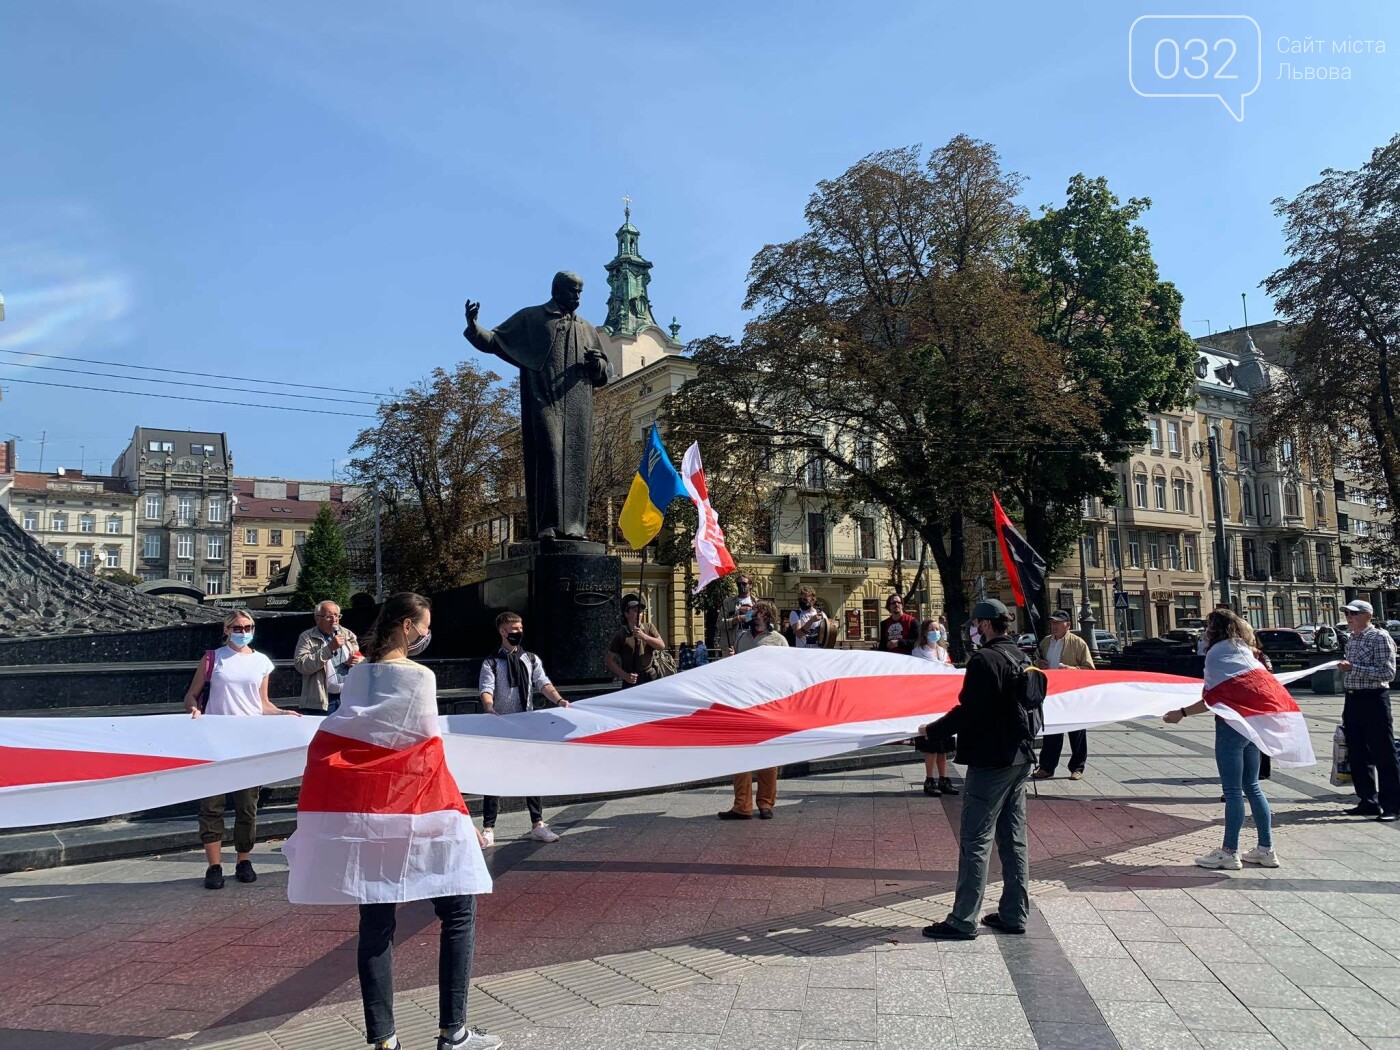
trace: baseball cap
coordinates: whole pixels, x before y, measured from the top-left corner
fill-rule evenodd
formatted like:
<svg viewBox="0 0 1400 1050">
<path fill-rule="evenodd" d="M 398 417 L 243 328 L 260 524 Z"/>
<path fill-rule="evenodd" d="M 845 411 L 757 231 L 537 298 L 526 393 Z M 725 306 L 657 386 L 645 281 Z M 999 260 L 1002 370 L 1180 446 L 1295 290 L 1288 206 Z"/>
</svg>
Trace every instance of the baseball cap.
<svg viewBox="0 0 1400 1050">
<path fill-rule="evenodd" d="M 1057 610 L 1049 616 L 1052 621 L 1067 623 L 1072 622 L 1070 613 L 1064 610 Z"/>
<path fill-rule="evenodd" d="M 985 599 L 975 604 L 971 612 L 971 620 L 992 619 L 998 617 L 1009 617 L 1009 611 L 1003 603 L 995 599 Z"/>
<path fill-rule="evenodd" d="M 1349 612 L 1363 612 L 1369 614 L 1374 614 L 1374 609 L 1370 602 L 1362 600 L 1354 600 L 1343 607 L 1344 611 Z"/>
<path fill-rule="evenodd" d="M 622 598 L 622 606 L 624 611 L 634 607 L 645 609 L 646 607 L 645 602 L 635 594 L 629 593 Z"/>
</svg>

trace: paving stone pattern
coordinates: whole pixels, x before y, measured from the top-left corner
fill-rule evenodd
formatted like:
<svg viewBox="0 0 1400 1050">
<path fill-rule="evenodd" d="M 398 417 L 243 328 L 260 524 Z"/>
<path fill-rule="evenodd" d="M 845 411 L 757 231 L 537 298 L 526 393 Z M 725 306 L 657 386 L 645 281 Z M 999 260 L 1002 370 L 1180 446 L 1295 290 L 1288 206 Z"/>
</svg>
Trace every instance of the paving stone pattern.
<svg viewBox="0 0 1400 1050">
<path fill-rule="evenodd" d="M 957 802 L 922 797 L 917 766 L 784 780 L 774 822 L 718 823 L 726 792 L 708 789 L 569 807 L 550 815 L 565 837 L 548 848 L 524 844 L 522 816 L 502 817 L 496 893 L 482 899 L 470 1020 L 506 1037 L 508 1047 L 821 1048 L 1239 1048 L 1400 1047 L 1400 838 L 1395 827 L 1340 817 L 1345 797 L 1325 784 L 1325 768 L 1279 771 L 1267 791 L 1275 805 L 1281 868 L 1209 873 L 1189 862 L 1219 843 L 1219 788 L 1214 779 L 1209 718 L 1172 729 L 1141 724 L 1094 731 L 1087 779 L 1042 782 L 1031 804 L 1034 909 L 1027 935 L 938 944 L 921 938 L 919 927 L 947 913 L 956 859 Z M 201 857 L 183 854 L 0 877 L 0 1047 L 215 1046 L 225 1050 L 314 1050 L 363 1045 L 355 976 L 353 909 L 290 908 L 278 855 L 260 855 L 260 883 L 211 895 L 197 888 Z M 430 1046 L 436 1032 L 436 934 L 429 909 L 413 904 L 401 909 L 397 970 L 399 1034 L 406 1047 Z M 1321 755 L 1339 714 L 1337 700 L 1301 695 Z"/>
</svg>

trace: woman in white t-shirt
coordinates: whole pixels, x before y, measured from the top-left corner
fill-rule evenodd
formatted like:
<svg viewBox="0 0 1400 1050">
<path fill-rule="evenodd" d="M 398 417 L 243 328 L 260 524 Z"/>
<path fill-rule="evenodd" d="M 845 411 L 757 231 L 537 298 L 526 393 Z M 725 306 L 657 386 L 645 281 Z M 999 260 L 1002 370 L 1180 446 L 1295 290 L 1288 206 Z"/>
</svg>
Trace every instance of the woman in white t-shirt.
<svg viewBox="0 0 1400 1050">
<path fill-rule="evenodd" d="M 183 702 L 191 717 L 232 716 L 291 715 L 299 717 L 298 712 L 280 710 L 269 700 L 269 679 L 274 667 L 270 658 L 250 648 L 255 628 L 251 613 L 240 608 L 224 619 L 225 646 L 205 653 Z M 202 799 L 199 818 L 200 837 L 205 849 L 208 866 L 204 880 L 205 889 L 220 889 L 225 885 L 221 861 L 221 847 L 226 831 L 224 817 L 227 794 L 218 794 Z M 258 878 L 250 860 L 255 838 L 259 786 L 231 792 L 235 814 L 234 841 L 237 854 L 235 877 L 242 883 L 252 883 Z M 201 707 L 201 698 L 207 681 L 207 700 Z"/>
<path fill-rule="evenodd" d="M 916 739 L 916 747 L 923 755 L 925 768 L 924 793 L 929 796 L 958 795 L 959 791 L 952 783 L 948 775 L 947 753 L 923 749 L 932 746 L 929 741 L 922 737 Z M 921 625 L 919 643 L 912 651 L 912 655 L 941 665 L 952 666 L 953 662 L 943 644 L 945 638 L 943 625 L 938 620 L 926 620 Z"/>
</svg>

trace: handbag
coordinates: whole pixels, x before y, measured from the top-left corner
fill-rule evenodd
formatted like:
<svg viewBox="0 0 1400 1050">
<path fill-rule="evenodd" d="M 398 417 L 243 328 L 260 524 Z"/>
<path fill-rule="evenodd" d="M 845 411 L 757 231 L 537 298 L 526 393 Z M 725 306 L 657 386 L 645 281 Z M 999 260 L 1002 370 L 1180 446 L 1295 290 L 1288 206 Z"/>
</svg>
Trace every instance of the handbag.
<svg viewBox="0 0 1400 1050">
<path fill-rule="evenodd" d="M 203 664 L 204 676 L 204 682 L 197 700 L 197 706 L 202 714 L 206 711 L 210 696 L 210 687 L 214 664 L 215 649 L 205 651 Z"/>
<path fill-rule="evenodd" d="M 673 675 L 677 673 L 678 669 L 676 661 L 669 649 L 661 649 L 654 653 L 651 664 L 651 675 L 652 679 Z"/>
</svg>

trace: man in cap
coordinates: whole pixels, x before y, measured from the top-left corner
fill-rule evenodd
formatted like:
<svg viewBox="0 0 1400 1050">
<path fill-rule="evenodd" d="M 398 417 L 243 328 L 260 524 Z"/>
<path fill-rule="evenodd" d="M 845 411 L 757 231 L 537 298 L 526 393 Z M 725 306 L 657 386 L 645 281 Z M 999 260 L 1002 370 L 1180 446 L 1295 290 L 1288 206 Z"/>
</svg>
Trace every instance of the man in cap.
<svg viewBox="0 0 1400 1050">
<path fill-rule="evenodd" d="M 646 609 L 645 604 L 637 594 L 626 594 L 622 600 L 624 623 L 612 639 L 604 658 L 606 668 L 618 678 L 623 689 L 650 681 L 655 677 L 653 663 L 656 652 L 667 648 L 667 644 L 652 625 L 643 623 L 641 618 Z"/>
<path fill-rule="evenodd" d="M 1058 610 L 1051 615 L 1048 635 L 1040 641 L 1036 666 L 1045 669 L 1073 668 L 1089 670 L 1096 669 L 1086 641 L 1070 631 L 1071 617 L 1066 610 Z M 1033 779 L 1048 779 L 1054 775 L 1063 750 L 1064 734 L 1044 735 L 1037 769 L 1033 774 Z M 1082 729 L 1069 732 L 1071 752 L 1069 767 L 1069 780 L 1082 780 L 1087 758 L 1087 731 Z"/>
<path fill-rule="evenodd" d="M 967 940 L 975 938 L 987 878 L 990 848 L 994 837 L 1002 865 L 1004 886 L 998 911 L 981 918 L 982 925 L 1005 933 L 1024 934 L 1029 911 L 1028 888 L 1029 878 L 1025 787 L 1035 755 L 1021 718 L 1016 686 L 1022 671 L 1030 663 L 1007 633 L 1011 617 L 1005 605 L 994 599 L 979 601 L 972 610 L 972 620 L 983 642 L 969 660 L 957 706 L 942 719 L 920 728 L 931 740 L 957 733 L 957 761 L 968 764 L 961 817 L 959 865 L 954 905 L 947 919 L 924 928 L 923 935 L 934 939 Z"/>
<path fill-rule="evenodd" d="M 1395 753 L 1389 689 L 1397 669 L 1395 643 L 1388 633 L 1372 624 L 1374 610 L 1369 602 L 1356 599 L 1343 608 L 1350 631 L 1345 643 L 1345 658 L 1338 665 L 1344 676 L 1345 697 L 1342 722 L 1348 746 L 1354 786 L 1359 802 L 1346 812 L 1350 815 L 1373 816 L 1383 823 L 1400 820 L 1400 766 Z M 1374 780 L 1370 771 L 1372 766 L 1377 770 Z"/>
</svg>

